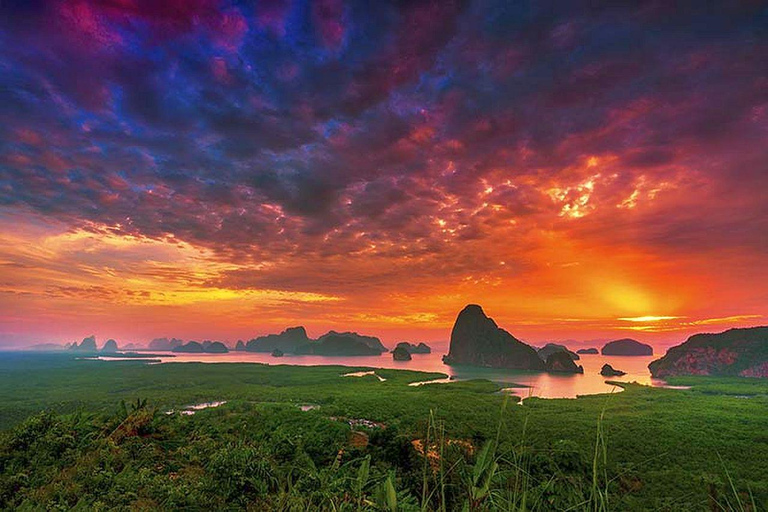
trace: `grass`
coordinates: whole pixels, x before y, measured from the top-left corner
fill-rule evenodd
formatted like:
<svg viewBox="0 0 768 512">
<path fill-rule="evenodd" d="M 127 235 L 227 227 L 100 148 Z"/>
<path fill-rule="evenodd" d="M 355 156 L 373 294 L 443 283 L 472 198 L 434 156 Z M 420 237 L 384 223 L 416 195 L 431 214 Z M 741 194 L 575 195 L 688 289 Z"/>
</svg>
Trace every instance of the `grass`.
<svg viewBox="0 0 768 512">
<path fill-rule="evenodd" d="M 726 395 L 730 395 L 742 397 L 768 396 L 768 379 L 733 377 L 686 376 L 684 377 L 674 377 L 667 379 L 667 384 L 678 386 L 690 386 L 693 391 L 700 393 Z"/>
<path fill-rule="evenodd" d="M 149 365 L 132 361 L 77 361 L 66 355 L 18 355 L 0 357 L 0 427 L 0 505 L 55 509 L 80 505 L 89 508 L 238 508 L 372 510 L 441 510 L 765 510 L 768 503 L 768 405 L 764 382 L 750 379 L 685 379 L 673 384 L 693 386 L 691 390 L 668 390 L 627 384 L 623 393 L 554 400 L 527 398 L 522 406 L 505 404 L 518 399 L 495 394 L 499 387 L 485 380 L 413 387 L 407 383 L 438 378 L 440 374 L 376 369 L 377 374 L 388 379 L 340 377 L 351 368 L 184 363 Z M 349 447 L 350 417 L 383 423 L 387 428 L 355 427 L 370 436 L 367 448 Z M 222 399 L 229 403 L 189 416 L 161 414 L 167 409 Z M 438 454 L 432 462 L 413 448 L 415 438 Z M 297 405 L 316 404 L 321 408 L 303 412 Z"/>
</svg>

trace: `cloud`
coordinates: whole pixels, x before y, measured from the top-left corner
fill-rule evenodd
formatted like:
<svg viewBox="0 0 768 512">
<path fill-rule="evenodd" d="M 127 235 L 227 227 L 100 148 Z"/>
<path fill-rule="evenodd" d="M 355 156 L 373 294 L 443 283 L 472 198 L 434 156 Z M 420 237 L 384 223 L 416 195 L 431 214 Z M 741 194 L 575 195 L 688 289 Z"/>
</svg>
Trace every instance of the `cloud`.
<svg viewBox="0 0 768 512">
<path fill-rule="evenodd" d="M 502 288 L 566 263 L 583 262 L 585 253 L 601 261 L 619 281 L 624 253 L 643 254 L 644 263 L 674 259 L 690 281 L 722 272 L 703 261 L 719 259 L 731 265 L 732 275 L 717 279 L 740 299 L 752 309 L 765 295 L 751 286 L 768 246 L 767 168 L 768 90 L 762 68 L 768 46 L 757 5 L 721 5 L 707 15 L 688 5 L 670 11 L 660 4 L 592 6 L 497 2 L 362 3 L 269 1 L 251 5 L 215 0 L 183 2 L 4 2 L 0 17 L 0 206 L 9 218 L 55 218 L 62 230 L 185 244 L 205 252 L 206 260 L 232 266 L 206 278 L 204 286 L 307 292 L 352 300 L 399 293 L 449 296 L 448 285 L 465 294 L 473 282 L 487 296 L 500 297 Z M 605 311 L 610 318 L 653 315 L 686 316 L 678 311 Z M 131 254 L 102 252 L 99 261 L 130 261 Z M 561 292 L 553 283 L 541 289 L 555 296 Z M 78 284 L 85 291 L 101 285 L 97 281 Z M 578 309 L 578 290 L 572 303 L 556 307 Z M 666 289 L 660 279 L 647 277 L 657 289 Z M 380 310 L 377 318 L 404 316 Z M 16 253 L 6 263 L 23 263 Z M 6 223 L 6 235 L 20 229 Z M 566 267 L 584 273 L 585 264 Z"/>
</svg>

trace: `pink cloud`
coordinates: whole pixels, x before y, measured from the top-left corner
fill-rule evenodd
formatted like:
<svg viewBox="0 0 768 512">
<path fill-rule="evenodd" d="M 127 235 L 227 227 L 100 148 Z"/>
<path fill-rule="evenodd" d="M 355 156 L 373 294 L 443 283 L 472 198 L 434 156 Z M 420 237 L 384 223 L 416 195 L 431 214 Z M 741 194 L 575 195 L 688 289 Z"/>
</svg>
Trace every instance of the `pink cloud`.
<svg viewBox="0 0 768 512">
<path fill-rule="evenodd" d="M 88 2 L 83 0 L 79 1 L 60 2 L 57 7 L 57 20 L 62 26 L 62 32 L 76 40 L 83 49 L 106 49 L 121 45 L 123 41 L 121 36 L 109 25 L 108 20 L 97 8 Z"/>
</svg>

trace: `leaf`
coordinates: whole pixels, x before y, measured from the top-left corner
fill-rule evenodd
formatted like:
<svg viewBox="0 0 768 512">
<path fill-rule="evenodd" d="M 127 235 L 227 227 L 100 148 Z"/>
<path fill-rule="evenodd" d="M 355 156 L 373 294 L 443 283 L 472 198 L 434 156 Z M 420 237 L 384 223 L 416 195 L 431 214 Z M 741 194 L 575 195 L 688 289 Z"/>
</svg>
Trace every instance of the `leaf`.
<svg viewBox="0 0 768 512">
<path fill-rule="evenodd" d="M 370 465 L 370 456 L 367 456 L 362 462 L 358 471 L 357 482 L 357 486 L 358 494 L 362 496 L 363 489 L 367 483 L 369 477 Z"/>
<path fill-rule="evenodd" d="M 478 454 L 473 470 L 473 484 L 476 485 L 479 483 L 482 476 L 485 471 L 486 471 L 489 460 L 489 454 L 491 447 L 491 441 L 485 443 L 485 444 L 481 450 Z"/>
<path fill-rule="evenodd" d="M 387 506 L 391 512 L 397 512 L 397 496 L 392 480 L 392 475 L 390 474 L 385 482 L 385 493 Z"/>
</svg>

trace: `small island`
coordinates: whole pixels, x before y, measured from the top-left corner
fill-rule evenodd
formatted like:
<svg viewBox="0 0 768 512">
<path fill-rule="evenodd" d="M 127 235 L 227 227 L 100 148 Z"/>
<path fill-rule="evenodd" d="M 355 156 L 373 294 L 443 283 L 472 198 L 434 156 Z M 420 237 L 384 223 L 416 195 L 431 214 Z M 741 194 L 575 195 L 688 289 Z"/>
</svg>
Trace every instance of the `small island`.
<svg viewBox="0 0 768 512">
<path fill-rule="evenodd" d="M 117 342 L 113 339 L 109 339 L 102 348 L 100 352 L 104 354 L 114 354 L 118 352 L 118 347 Z"/>
<path fill-rule="evenodd" d="M 201 343 L 194 341 L 190 341 L 190 342 L 173 348 L 171 352 L 184 353 L 227 353 L 229 350 L 222 342 L 214 342 L 208 341 Z"/>
<path fill-rule="evenodd" d="M 270 334 L 252 339 L 245 344 L 245 350 L 249 352 L 261 352 L 270 353 L 277 349 L 285 353 L 296 353 L 298 348 L 307 345 L 311 341 L 307 334 L 306 329 L 302 326 L 287 328 L 279 334 Z"/>
<path fill-rule="evenodd" d="M 621 376 L 626 375 L 626 372 L 619 370 L 615 369 L 609 364 L 604 364 L 601 369 L 600 375 L 608 377 Z"/>
<path fill-rule="evenodd" d="M 244 345 L 244 350 L 250 352 L 262 352 L 269 353 L 276 357 L 286 354 L 332 356 L 346 356 L 379 355 L 388 350 L 377 337 L 361 335 L 355 332 L 344 332 L 330 331 L 315 340 L 308 337 L 306 329 L 302 326 L 288 328 L 278 334 L 269 334 L 252 339 Z"/>
<path fill-rule="evenodd" d="M 549 356 L 556 352 L 564 352 L 569 355 L 570 358 L 575 361 L 580 359 L 579 355 L 575 352 L 571 351 L 565 346 L 561 344 L 551 343 L 547 343 L 545 346 L 538 350 L 538 354 L 545 362 Z"/>
<path fill-rule="evenodd" d="M 222 342 L 215 341 L 213 342 L 203 342 L 203 348 L 206 353 L 215 353 L 219 354 L 224 353 L 228 353 L 229 351 L 228 347 Z"/>
<path fill-rule="evenodd" d="M 377 337 L 361 335 L 354 332 L 345 332 L 341 333 L 334 331 L 330 331 L 315 341 L 311 341 L 302 346 L 298 347 L 295 351 L 296 354 L 332 356 L 357 356 L 380 355 L 388 350 Z"/>
<path fill-rule="evenodd" d="M 595 355 L 599 354 L 599 352 L 597 348 L 586 348 L 582 349 L 578 349 L 575 353 L 582 355 Z"/>
<path fill-rule="evenodd" d="M 401 342 L 397 344 L 395 349 L 400 348 L 407 351 L 410 354 L 431 354 L 431 348 L 425 343 L 421 342 L 417 345 L 407 342 Z"/>
<path fill-rule="evenodd" d="M 545 364 L 547 372 L 560 373 L 574 373 L 583 374 L 584 370 L 582 366 L 576 364 L 568 352 L 560 350 L 552 353 L 547 357 Z"/>
<path fill-rule="evenodd" d="M 78 352 L 91 353 L 96 353 L 97 351 L 96 339 L 95 335 L 91 335 L 91 336 L 84 338 L 80 344 L 73 342 L 67 349 Z"/>
<path fill-rule="evenodd" d="M 393 360 L 398 361 L 408 361 L 412 360 L 411 353 L 400 343 L 392 352 Z"/>
<path fill-rule="evenodd" d="M 195 341 L 191 341 L 185 344 L 173 347 L 171 351 L 181 353 L 203 353 L 204 349 L 201 343 Z"/>
<path fill-rule="evenodd" d="M 272 357 L 276 357 L 276 358 L 285 356 L 284 355 L 284 352 L 279 349 L 275 348 L 272 352 L 271 355 Z"/>
<path fill-rule="evenodd" d="M 647 344 L 644 344 L 636 340 L 626 338 L 622 339 L 616 340 L 607 343 L 601 350 L 601 355 L 628 356 L 644 356 L 653 355 L 653 347 Z"/>
</svg>

